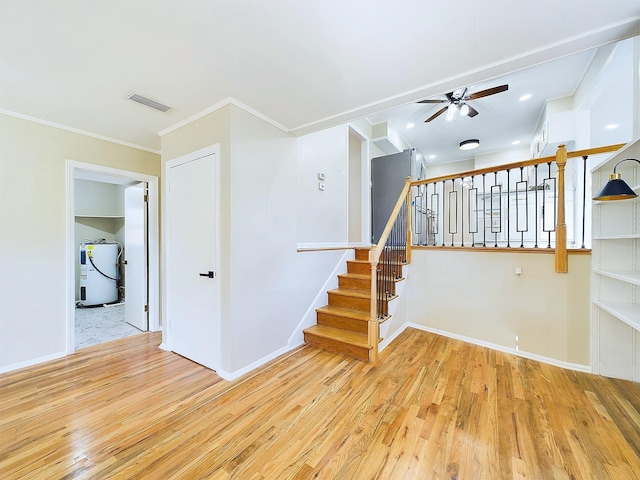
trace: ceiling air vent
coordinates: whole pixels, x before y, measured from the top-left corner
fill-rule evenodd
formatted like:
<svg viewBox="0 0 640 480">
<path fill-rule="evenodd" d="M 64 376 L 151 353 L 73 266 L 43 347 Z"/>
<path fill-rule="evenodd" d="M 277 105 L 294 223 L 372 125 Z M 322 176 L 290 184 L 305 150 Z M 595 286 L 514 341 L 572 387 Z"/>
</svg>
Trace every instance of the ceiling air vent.
<svg viewBox="0 0 640 480">
<path fill-rule="evenodd" d="M 133 101 L 161 112 L 165 113 L 171 110 L 172 107 L 162 104 L 156 101 L 134 93 L 132 93 L 127 95 L 127 98 Z"/>
</svg>

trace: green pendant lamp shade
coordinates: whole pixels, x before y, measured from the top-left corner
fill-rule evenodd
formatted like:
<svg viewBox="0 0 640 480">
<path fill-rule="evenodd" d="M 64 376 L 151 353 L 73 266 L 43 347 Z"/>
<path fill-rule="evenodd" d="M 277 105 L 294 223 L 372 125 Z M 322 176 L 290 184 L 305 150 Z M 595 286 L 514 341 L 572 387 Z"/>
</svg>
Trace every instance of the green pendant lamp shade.
<svg viewBox="0 0 640 480">
<path fill-rule="evenodd" d="M 629 187 L 625 181 L 621 179 L 621 175 L 615 171 L 622 162 L 629 161 L 635 161 L 640 163 L 640 160 L 629 158 L 620 161 L 615 165 L 609 180 L 593 199 L 595 200 L 604 201 L 620 200 L 636 198 L 637 194 Z"/>
</svg>

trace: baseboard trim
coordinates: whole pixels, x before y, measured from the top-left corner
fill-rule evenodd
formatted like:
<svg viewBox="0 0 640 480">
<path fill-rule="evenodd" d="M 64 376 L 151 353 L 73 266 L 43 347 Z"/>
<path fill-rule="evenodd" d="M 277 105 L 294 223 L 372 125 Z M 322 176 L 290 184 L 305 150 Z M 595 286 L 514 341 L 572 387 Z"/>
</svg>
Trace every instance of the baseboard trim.
<svg viewBox="0 0 640 480">
<path fill-rule="evenodd" d="M 382 350 L 407 328 L 411 327 L 416 329 L 458 340 L 468 343 L 488 348 L 505 353 L 537 361 L 562 368 L 585 373 L 593 373 L 591 366 L 562 361 L 529 352 L 506 347 L 501 345 L 458 334 L 413 323 L 408 322 L 404 324 L 387 339 L 383 342 L 384 346 L 380 349 Z"/>
<path fill-rule="evenodd" d="M 216 370 L 216 373 L 225 380 L 230 381 L 234 381 L 273 360 L 297 348 L 303 344 L 293 345 L 294 346 L 288 345 L 274 352 L 238 370 L 231 372 L 221 369 Z"/>
<path fill-rule="evenodd" d="M 67 353 L 63 351 L 64 352 L 57 352 L 57 353 L 40 357 L 2 367 L 0 367 L 0 374 L 9 372 L 36 365 L 42 363 L 61 358 L 67 356 Z"/>
</svg>

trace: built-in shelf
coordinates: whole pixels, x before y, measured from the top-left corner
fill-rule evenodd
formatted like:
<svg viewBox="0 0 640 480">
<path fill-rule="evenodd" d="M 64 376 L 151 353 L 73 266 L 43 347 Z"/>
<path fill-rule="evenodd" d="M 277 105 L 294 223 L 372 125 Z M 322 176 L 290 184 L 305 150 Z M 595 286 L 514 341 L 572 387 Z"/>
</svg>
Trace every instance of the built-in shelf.
<svg viewBox="0 0 640 480">
<path fill-rule="evenodd" d="M 125 217 L 121 215 L 75 215 L 75 218 L 91 218 L 112 219 L 122 219 Z"/>
<path fill-rule="evenodd" d="M 597 300 L 593 302 L 596 306 L 632 327 L 636 330 L 640 330 L 640 305 L 627 303 L 600 301 Z"/>
<path fill-rule="evenodd" d="M 592 370 L 603 375 L 640 382 L 640 303 L 633 303 L 640 293 L 640 262 L 638 258 L 640 234 L 638 224 L 640 220 L 640 200 L 636 198 L 618 201 L 594 202 L 593 225 L 592 269 L 594 280 L 591 285 L 592 311 L 591 334 L 591 354 Z M 625 158 L 640 158 L 640 139 L 635 139 L 593 170 L 592 183 L 594 194 L 608 181 L 616 163 Z M 629 165 L 620 172 L 623 180 L 634 183 L 632 188 L 636 193 L 640 192 L 640 184 L 636 184 L 640 167 L 636 164 Z"/>
<path fill-rule="evenodd" d="M 599 236 L 593 237 L 593 240 L 616 240 L 633 239 L 640 238 L 640 233 L 636 234 L 631 234 L 613 235 Z"/>
<path fill-rule="evenodd" d="M 595 269 L 594 272 L 600 275 L 636 285 L 640 285 L 640 272 L 634 271 L 613 270 Z"/>
</svg>

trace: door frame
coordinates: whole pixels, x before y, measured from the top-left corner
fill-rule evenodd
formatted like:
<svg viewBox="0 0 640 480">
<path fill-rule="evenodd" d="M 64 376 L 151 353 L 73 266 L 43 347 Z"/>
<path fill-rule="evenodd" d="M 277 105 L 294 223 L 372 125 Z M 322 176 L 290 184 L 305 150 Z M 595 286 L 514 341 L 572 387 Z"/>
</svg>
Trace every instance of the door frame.
<svg viewBox="0 0 640 480">
<path fill-rule="evenodd" d="M 371 239 L 371 162 L 369 156 L 369 143 L 368 139 L 364 133 L 353 125 L 349 124 L 347 132 L 347 143 L 349 144 L 351 133 L 360 143 L 360 166 L 361 170 L 360 183 L 360 200 L 361 204 L 360 215 L 361 227 L 360 240 L 359 244 L 364 245 L 371 245 Z M 348 146 L 348 162 L 355 160 L 350 158 Z M 349 216 L 349 210 L 347 205 L 347 213 Z M 348 226 L 347 236 L 349 231 Z"/>
<path fill-rule="evenodd" d="M 171 207 L 169 192 L 170 186 L 171 168 L 210 155 L 214 155 L 216 177 L 215 184 L 216 211 L 214 213 L 216 249 L 214 253 L 217 269 L 216 274 L 219 280 L 215 287 L 215 295 L 219 296 L 218 309 L 213 318 L 215 335 L 212 343 L 214 364 L 210 366 L 213 370 L 220 371 L 222 355 L 222 302 L 221 285 L 223 277 L 222 273 L 221 256 L 220 204 L 221 198 L 220 188 L 221 182 L 220 176 L 221 164 L 220 154 L 221 148 L 220 144 L 215 144 L 162 163 L 162 170 L 163 186 L 162 193 L 163 197 L 162 222 L 162 241 L 161 300 L 161 309 L 163 321 L 162 327 L 163 331 L 163 341 L 159 348 L 172 352 L 171 339 L 171 328 L 170 321 L 167 316 L 167 305 L 170 300 L 167 282 L 167 276 L 171 274 L 168 260 L 171 247 L 169 236 L 169 218 Z"/>
<path fill-rule="evenodd" d="M 158 177 L 137 172 L 108 167 L 66 159 L 66 166 L 66 300 L 66 354 L 75 353 L 75 273 L 76 269 L 75 260 L 75 178 L 78 172 L 88 173 L 108 183 L 117 183 L 117 180 L 128 180 L 132 182 L 146 182 L 148 186 L 148 253 L 149 331 L 160 331 L 159 293 L 160 289 L 159 268 L 158 181 Z M 108 182 L 110 177 L 114 182 Z"/>
</svg>

